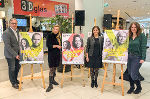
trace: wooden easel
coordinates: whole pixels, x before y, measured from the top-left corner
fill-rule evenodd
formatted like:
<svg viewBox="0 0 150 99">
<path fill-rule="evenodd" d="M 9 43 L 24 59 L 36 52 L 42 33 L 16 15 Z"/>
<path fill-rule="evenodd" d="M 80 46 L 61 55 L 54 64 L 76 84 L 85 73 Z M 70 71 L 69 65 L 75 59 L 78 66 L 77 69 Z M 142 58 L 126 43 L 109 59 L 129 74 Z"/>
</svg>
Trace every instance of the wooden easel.
<svg viewBox="0 0 150 99">
<path fill-rule="evenodd" d="M 105 84 L 110 84 L 115 86 L 116 85 L 121 86 L 122 90 L 122 96 L 124 96 L 124 91 L 123 78 L 123 64 L 118 64 L 121 65 L 121 83 L 115 83 L 116 69 L 116 64 L 113 64 L 113 73 L 112 82 L 106 82 L 105 80 L 107 73 L 108 63 L 104 63 L 104 68 L 105 66 L 104 70 L 105 69 L 103 80 L 101 91 L 101 93 L 103 93 L 104 85 Z"/>
<path fill-rule="evenodd" d="M 83 81 L 83 88 L 85 86 L 84 77 L 84 69 L 83 65 L 80 65 L 81 73 L 80 75 L 73 75 L 73 63 L 71 66 L 71 75 L 65 75 L 65 69 L 66 65 L 64 64 L 62 77 L 61 84 L 61 89 L 63 86 L 65 76 L 71 78 L 71 82 L 72 80 L 72 78 L 75 77 L 81 77 Z M 72 34 L 73 32 L 73 19 L 74 21 L 73 13 L 72 15 Z"/>
<path fill-rule="evenodd" d="M 124 96 L 124 91 L 123 78 L 123 64 L 118 64 L 121 65 L 121 83 L 115 83 L 116 69 L 116 65 L 114 62 L 113 67 L 113 73 L 112 82 L 106 82 L 105 80 L 107 72 L 108 64 L 109 63 L 104 63 L 104 68 L 105 66 L 104 70 L 105 69 L 103 81 L 101 91 L 102 94 L 104 88 L 104 84 L 110 84 L 115 86 L 116 85 L 121 86 L 122 90 L 122 96 Z M 119 22 L 120 10 L 118 10 L 117 21 L 116 30 L 119 30 Z"/>
<path fill-rule="evenodd" d="M 41 76 L 37 76 L 33 77 L 33 64 L 31 64 L 31 77 L 23 77 L 23 68 L 25 64 L 21 64 L 21 74 L 19 84 L 19 91 L 21 91 L 22 82 L 21 84 L 22 80 L 27 79 L 32 79 L 30 80 L 37 79 L 41 79 L 42 77 L 43 87 L 45 90 L 45 82 L 43 73 L 43 69 L 42 64 L 40 64 L 41 72 Z M 32 28 L 31 15 L 30 13 L 30 27 L 29 32 L 33 33 L 31 32 L 33 32 Z"/>
</svg>

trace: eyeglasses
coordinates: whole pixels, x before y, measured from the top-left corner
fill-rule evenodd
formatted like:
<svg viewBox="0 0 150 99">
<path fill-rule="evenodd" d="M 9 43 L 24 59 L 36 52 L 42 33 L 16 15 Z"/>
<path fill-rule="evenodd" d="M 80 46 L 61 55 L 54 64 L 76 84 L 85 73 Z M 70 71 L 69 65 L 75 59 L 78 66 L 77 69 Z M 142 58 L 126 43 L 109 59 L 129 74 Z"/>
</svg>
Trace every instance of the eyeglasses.
<svg viewBox="0 0 150 99">
<path fill-rule="evenodd" d="M 17 25 L 17 23 L 16 23 L 12 23 L 10 24 Z"/>
</svg>

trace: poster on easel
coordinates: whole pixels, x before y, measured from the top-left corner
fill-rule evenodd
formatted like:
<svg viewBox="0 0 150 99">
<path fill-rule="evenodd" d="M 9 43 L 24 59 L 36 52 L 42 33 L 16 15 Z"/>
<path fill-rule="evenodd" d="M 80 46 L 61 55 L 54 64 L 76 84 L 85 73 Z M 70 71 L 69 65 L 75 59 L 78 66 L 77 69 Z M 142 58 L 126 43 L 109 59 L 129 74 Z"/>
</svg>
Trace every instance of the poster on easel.
<svg viewBox="0 0 150 99">
<path fill-rule="evenodd" d="M 118 63 L 125 64 L 127 63 L 128 55 L 128 49 L 129 39 L 128 30 L 106 30 L 104 36 L 104 42 L 103 51 L 102 60 L 103 62 L 112 63 Z"/>
<path fill-rule="evenodd" d="M 39 64 L 44 63 L 43 58 L 43 33 L 39 32 L 34 32 L 32 33 L 28 32 L 22 32 L 18 33 L 20 34 L 20 64 L 28 63 L 32 64 L 37 63 Z"/>
<path fill-rule="evenodd" d="M 67 33 L 63 33 L 62 36 L 62 64 L 84 64 L 84 52 L 83 39 L 84 35 L 82 34 L 75 34 Z"/>
</svg>

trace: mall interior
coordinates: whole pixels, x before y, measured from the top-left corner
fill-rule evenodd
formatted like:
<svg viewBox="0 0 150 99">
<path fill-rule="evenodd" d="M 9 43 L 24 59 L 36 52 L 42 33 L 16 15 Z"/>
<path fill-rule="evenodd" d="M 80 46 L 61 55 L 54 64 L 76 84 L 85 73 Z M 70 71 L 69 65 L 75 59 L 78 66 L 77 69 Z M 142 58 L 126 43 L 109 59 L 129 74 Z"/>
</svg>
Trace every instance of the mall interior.
<svg viewBox="0 0 150 99">
<path fill-rule="evenodd" d="M 150 80 L 149 76 L 150 74 L 150 56 L 150 34 L 150 0 L 0 0 L 0 99 L 62 99 L 122 99 L 150 99 Z M 79 77 L 77 78 L 73 76 L 72 81 L 67 76 L 65 77 L 63 87 L 61 87 L 62 71 L 57 70 L 57 74 L 56 79 L 59 83 L 59 85 L 54 87 L 51 91 L 47 93 L 46 89 L 49 83 L 49 74 L 48 59 L 46 43 L 46 38 L 48 34 L 52 32 L 52 26 L 58 23 L 61 21 L 61 33 L 83 33 L 84 37 L 83 41 L 85 45 L 89 34 L 91 31 L 93 26 L 95 25 L 99 26 L 102 33 L 104 33 L 104 30 L 109 30 L 116 29 L 118 22 L 119 30 L 127 30 L 132 22 L 138 22 L 141 27 L 143 32 L 147 38 L 147 46 L 146 59 L 140 68 L 140 72 L 144 79 L 141 83 L 142 83 L 142 92 L 138 94 L 127 94 L 129 87 L 129 82 L 125 80 L 123 81 L 124 91 L 124 95 L 122 95 L 122 90 L 121 86 L 117 86 L 105 84 L 103 92 L 101 91 L 105 69 L 99 69 L 98 80 L 98 88 L 91 88 L 91 80 L 89 76 L 89 69 L 85 67 L 83 75 L 84 80 Z M 4 55 L 4 43 L 2 37 L 3 32 L 9 27 L 9 21 L 12 17 L 16 18 L 18 22 L 18 26 L 19 32 L 28 32 L 31 28 L 31 23 L 34 32 L 43 32 L 43 43 L 44 63 L 42 64 L 45 83 L 46 88 L 44 90 L 43 86 L 42 79 L 32 79 L 34 80 L 27 79 L 23 79 L 21 91 L 13 88 L 9 80 L 8 71 L 8 65 Z M 31 77 L 31 64 L 25 64 L 23 71 L 23 76 L 27 77 Z M 112 81 L 113 71 L 113 64 L 109 64 L 107 73 L 106 81 Z M 39 64 L 33 64 L 33 68 L 34 76 L 38 76 L 41 75 L 41 70 Z M 117 64 L 116 69 L 116 76 L 115 78 L 116 82 L 122 82 L 119 78 L 121 74 L 121 68 L 120 64 Z M 78 65 L 73 67 L 73 75 L 80 74 L 80 69 Z M 67 69 L 68 69 L 65 75 L 70 75 L 70 64 Z M 123 71 L 125 71 L 128 65 L 123 65 Z M 20 71 L 19 73 L 18 80 L 20 79 Z M 68 24 L 63 26 L 62 23 Z M 66 19 L 68 21 L 62 21 Z M 63 65 L 61 65 L 61 69 L 62 69 Z M 85 83 L 84 87 L 82 83 Z"/>
</svg>

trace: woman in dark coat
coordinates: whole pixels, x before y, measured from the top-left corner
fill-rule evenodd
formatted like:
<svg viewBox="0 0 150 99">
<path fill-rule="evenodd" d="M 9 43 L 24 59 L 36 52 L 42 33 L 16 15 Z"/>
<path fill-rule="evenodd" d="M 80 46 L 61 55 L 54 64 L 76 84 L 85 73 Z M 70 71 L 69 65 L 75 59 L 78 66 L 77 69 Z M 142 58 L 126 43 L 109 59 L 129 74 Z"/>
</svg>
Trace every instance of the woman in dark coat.
<svg viewBox="0 0 150 99">
<path fill-rule="evenodd" d="M 48 48 L 48 62 L 50 70 L 49 75 L 49 86 L 46 91 L 47 92 L 49 92 L 52 88 L 53 90 L 53 85 L 51 84 L 57 85 L 59 84 L 55 81 L 54 77 L 55 79 L 56 73 L 56 67 L 58 67 L 60 62 L 60 52 L 61 48 L 60 44 L 61 45 L 59 33 L 59 26 L 57 25 L 56 24 L 53 28 L 52 33 L 48 35 L 47 39 L 46 44 Z"/>
<path fill-rule="evenodd" d="M 102 57 L 103 41 L 103 36 L 99 36 L 101 35 L 100 32 L 100 28 L 98 26 L 94 26 L 92 29 L 92 36 L 87 39 L 87 43 L 86 54 L 86 60 L 88 63 L 88 65 L 91 71 L 91 87 L 93 88 L 95 84 L 96 89 L 98 86 L 97 82 L 98 72 L 99 68 L 102 68 Z"/>
</svg>

